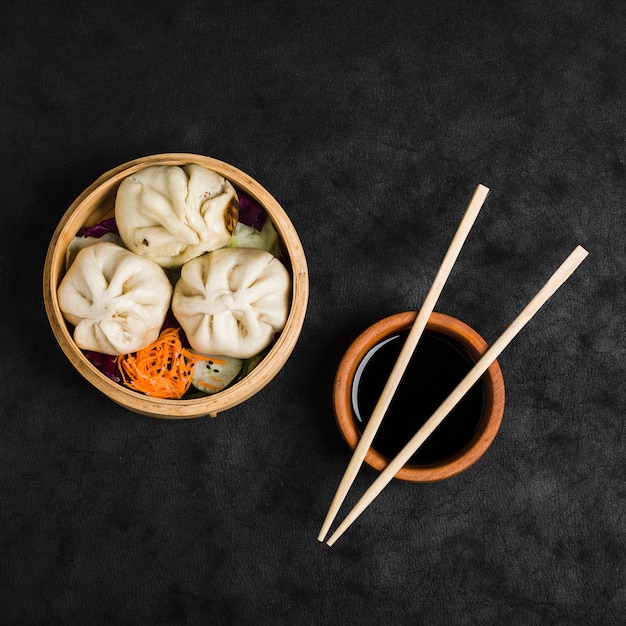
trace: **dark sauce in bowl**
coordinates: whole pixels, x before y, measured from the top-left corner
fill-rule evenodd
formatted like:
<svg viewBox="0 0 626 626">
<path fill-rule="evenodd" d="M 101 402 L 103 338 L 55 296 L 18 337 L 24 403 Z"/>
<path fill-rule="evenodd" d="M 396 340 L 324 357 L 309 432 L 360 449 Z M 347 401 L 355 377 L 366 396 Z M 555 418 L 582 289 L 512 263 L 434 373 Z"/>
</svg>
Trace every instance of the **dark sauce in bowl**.
<svg viewBox="0 0 626 626">
<path fill-rule="evenodd" d="M 465 349 L 445 335 L 426 329 L 423 334 L 371 446 L 386 458 L 393 458 L 398 453 L 454 389 L 474 365 L 475 361 Z M 442 461 L 462 450 L 475 433 L 482 417 L 485 401 L 484 383 L 481 378 L 470 390 L 408 462 L 413 465 L 425 465 Z M 370 349 L 357 368 L 352 386 L 352 408 L 358 428 L 362 432 L 380 396 L 407 336 L 409 331 L 401 331 L 383 340 Z"/>
</svg>

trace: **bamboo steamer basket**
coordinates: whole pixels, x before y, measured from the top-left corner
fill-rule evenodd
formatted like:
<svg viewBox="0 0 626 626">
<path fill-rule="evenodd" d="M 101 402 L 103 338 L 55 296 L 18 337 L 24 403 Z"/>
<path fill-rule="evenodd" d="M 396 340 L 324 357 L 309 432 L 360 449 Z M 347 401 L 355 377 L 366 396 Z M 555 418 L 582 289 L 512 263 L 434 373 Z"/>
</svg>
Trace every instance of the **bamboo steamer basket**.
<svg viewBox="0 0 626 626">
<path fill-rule="evenodd" d="M 144 157 L 123 164 L 105 173 L 80 194 L 62 217 L 53 234 L 45 260 L 43 280 L 43 293 L 46 312 L 54 335 L 62 350 L 75 368 L 85 379 L 114 402 L 133 412 L 158 418 L 182 419 L 216 415 L 245 401 L 265 387 L 278 373 L 285 364 L 295 347 L 304 322 L 308 300 L 309 286 L 307 263 L 300 239 L 289 217 L 273 196 L 254 179 L 231 165 L 207 156 L 185 153 L 167 153 Z M 244 191 L 264 207 L 273 223 L 288 257 L 287 264 L 292 276 L 292 294 L 289 315 L 285 326 L 268 353 L 252 371 L 236 384 L 216 394 L 197 399 L 157 399 L 135 392 L 111 380 L 92 364 L 74 342 L 71 329 L 63 318 L 57 298 L 57 289 L 65 271 L 66 249 L 81 227 L 94 224 L 114 215 L 115 195 L 122 180 L 143 168 L 154 165 L 182 165 L 194 163 L 213 170 L 229 180 L 235 188 Z"/>
</svg>

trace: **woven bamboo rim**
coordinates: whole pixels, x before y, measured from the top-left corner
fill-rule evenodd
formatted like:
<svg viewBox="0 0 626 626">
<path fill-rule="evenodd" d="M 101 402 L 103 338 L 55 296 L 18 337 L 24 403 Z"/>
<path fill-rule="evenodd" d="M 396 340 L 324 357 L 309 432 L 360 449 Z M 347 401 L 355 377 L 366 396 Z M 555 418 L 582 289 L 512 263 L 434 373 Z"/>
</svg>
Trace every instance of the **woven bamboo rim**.
<svg viewBox="0 0 626 626">
<path fill-rule="evenodd" d="M 167 153 L 144 157 L 123 164 L 105 173 L 80 194 L 64 214 L 53 234 L 45 260 L 43 280 L 43 293 L 46 312 L 53 332 L 62 350 L 79 373 L 89 382 L 113 401 L 134 412 L 164 419 L 179 419 L 214 416 L 243 402 L 259 391 L 273 379 L 284 365 L 295 347 L 304 322 L 308 300 L 309 284 L 307 264 L 301 242 L 291 221 L 276 199 L 253 178 L 231 165 L 207 156 L 185 153 Z M 91 364 L 74 342 L 60 310 L 57 298 L 57 289 L 65 269 L 65 255 L 68 245 L 82 226 L 94 224 L 113 214 L 116 190 L 123 179 L 143 168 L 153 165 L 183 165 L 192 162 L 216 171 L 252 197 L 266 209 L 287 251 L 292 273 L 292 295 L 290 313 L 285 327 L 267 355 L 250 374 L 231 387 L 205 399 L 173 400 L 152 398 L 132 391 L 112 381 Z"/>
</svg>

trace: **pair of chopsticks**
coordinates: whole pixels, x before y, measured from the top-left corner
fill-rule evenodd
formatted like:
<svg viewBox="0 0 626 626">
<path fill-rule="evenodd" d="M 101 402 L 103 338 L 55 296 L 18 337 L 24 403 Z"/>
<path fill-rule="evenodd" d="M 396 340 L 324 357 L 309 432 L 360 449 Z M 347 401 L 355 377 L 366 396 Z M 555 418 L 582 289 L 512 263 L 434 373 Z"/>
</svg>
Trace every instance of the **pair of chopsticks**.
<svg viewBox="0 0 626 626">
<path fill-rule="evenodd" d="M 470 371 L 405 446 L 380 474 L 326 542 L 331 547 L 336 541 L 380 493 L 484 373 L 513 339 L 545 303 L 572 274 L 589 253 L 578 245 L 518 316 L 477 362 Z M 418 343 L 441 292 L 468 235 L 489 192 L 487 187 L 479 184 L 458 227 L 458 228 L 408 336 L 343 476 L 318 536 L 319 541 L 324 541 L 335 518 L 360 468 Z"/>
</svg>

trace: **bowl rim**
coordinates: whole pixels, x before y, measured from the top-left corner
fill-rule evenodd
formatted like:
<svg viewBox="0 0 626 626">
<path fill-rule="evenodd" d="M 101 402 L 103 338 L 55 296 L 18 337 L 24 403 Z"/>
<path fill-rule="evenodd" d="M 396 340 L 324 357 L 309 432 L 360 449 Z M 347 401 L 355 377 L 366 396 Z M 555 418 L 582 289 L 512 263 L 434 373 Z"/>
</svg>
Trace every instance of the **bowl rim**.
<svg viewBox="0 0 626 626">
<path fill-rule="evenodd" d="M 81 375 L 96 388 L 115 402 L 136 413 L 164 419 L 181 419 L 214 416 L 243 402 L 265 387 L 278 373 L 293 352 L 305 320 L 309 294 L 309 281 L 307 263 L 301 241 L 293 224 L 281 205 L 260 183 L 238 168 L 212 157 L 191 153 L 182 152 L 156 154 L 134 159 L 113 168 L 101 175 L 74 200 L 58 222 L 49 244 L 45 260 L 43 276 L 43 294 L 46 313 L 53 333 L 62 350 Z M 270 350 L 253 371 L 231 387 L 205 398 L 191 399 L 160 399 L 142 395 L 112 381 L 91 363 L 74 342 L 60 309 L 57 297 L 57 289 L 63 274 L 62 269 L 67 245 L 79 229 L 97 209 L 97 205 L 91 206 L 98 199 L 114 193 L 123 179 L 139 170 L 152 165 L 183 165 L 189 163 L 195 163 L 213 170 L 250 195 L 266 209 L 287 251 L 292 279 L 292 295 L 287 322 Z"/>
<path fill-rule="evenodd" d="M 395 479 L 411 482 L 433 482 L 452 477 L 466 470 L 484 454 L 493 442 L 502 422 L 505 404 L 505 391 L 503 375 L 497 359 L 491 365 L 482 378 L 485 388 L 485 405 L 483 409 L 483 417 L 472 439 L 457 453 L 436 463 L 420 465 L 407 464 L 396 473 Z M 382 319 L 365 329 L 350 345 L 340 361 L 333 384 L 333 403 L 336 423 L 344 440 L 351 450 L 355 448 L 361 435 L 355 421 L 352 409 L 352 382 L 359 364 L 372 347 L 386 337 L 399 331 L 409 329 L 417 317 L 416 310 L 394 314 Z M 427 329 L 445 334 L 463 346 L 475 361 L 489 349 L 486 341 L 472 328 L 457 318 L 433 311 L 426 325 Z M 370 446 L 364 460 L 367 465 L 379 472 L 389 464 L 389 459 Z"/>
</svg>

